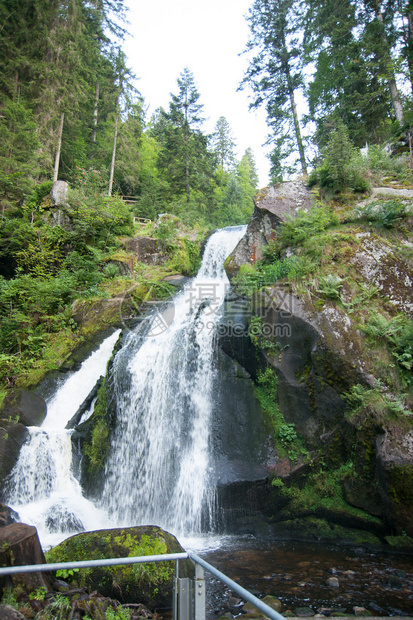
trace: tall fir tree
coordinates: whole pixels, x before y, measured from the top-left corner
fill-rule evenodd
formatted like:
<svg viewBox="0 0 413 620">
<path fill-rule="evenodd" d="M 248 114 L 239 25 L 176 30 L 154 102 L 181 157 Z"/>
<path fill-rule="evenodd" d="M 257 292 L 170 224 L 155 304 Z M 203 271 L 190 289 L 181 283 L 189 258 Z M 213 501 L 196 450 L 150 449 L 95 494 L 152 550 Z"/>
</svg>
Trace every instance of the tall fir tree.
<svg viewBox="0 0 413 620">
<path fill-rule="evenodd" d="M 248 14 L 248 19 L 251 36 L 246 50 L 256 53 L 251 60 L 241 85 L 249 85 L 256 97 L 252 105 L 253 109 L 265 103 L 267 114 L 267 122 L 271 130 L 269 142 L 275 144 L 275 151 L 281 161 L 291 157 L 293 153 L 298 153 L 298 161 L 303 174 L 307 174 L 307 165 L 299 117 L 296 102 L 297 92 L 303 85 L 302 62 L 301 52 L 297 35 L 297 26 L 300 16 L 297 12 L 298 3 L 293 0 L 255 0 Z"/>
</svg>

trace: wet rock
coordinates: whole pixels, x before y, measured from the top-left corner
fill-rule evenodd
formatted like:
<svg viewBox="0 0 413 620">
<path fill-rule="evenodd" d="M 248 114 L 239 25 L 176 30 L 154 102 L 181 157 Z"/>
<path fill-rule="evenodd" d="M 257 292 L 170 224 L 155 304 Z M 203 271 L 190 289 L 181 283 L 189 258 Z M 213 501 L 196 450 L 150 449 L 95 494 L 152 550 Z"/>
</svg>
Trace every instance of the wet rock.
<svg viewBox="0 0 413 620">
<path fill-rule="evenodd" d="M 301 617 L 313 617 L 315 614 L 313 610 L 311 608 L 307 607 L 299 607 L 294 609 L 296 616 Z"/>
<path fill-rule="evenodd" d="M 355 616 L 370 616 L 372 615 L 370 611 L 369 611 L 364 607 L 358 606 L 354 606 L 353 608 L 353 612 Z"/>
<path fill-rule="evenodd" d="M 280 600 L 273 596 L 269 595 L 267 595 L 262 599 L 264 603 L 265 603 L 270 607 L 275 610 L 275 611 L 280 612 L 282 608 L 282 604 Z"/>
<path fill-rule="evenodd" d="M 0 528 L 0 566 L 20 566 L 36 564 L 44 564 L 46 561 L 41 547 L 36 528 L 32 526 L 21 523 L 16 523 Z M 50 590 L 50 579 L 47 573 L 39 573 L 33 573 L 19 574 L 3 577 L 0 581 L 2 589 L 11 582 L 14 586 L 21 584 L 25 591 L 31 591 L 41 587 Z"/>
<path fill-rule="evenodd" d="M 0 503 L 0 527 L 3 527 L 19 521 L 19 517 L 18 513 L 11 508 L 5 505 Z"/>
<path fill-rule="evenodd" d="M 397 576 L 393 575 L 391 576 L 390 576 L 388 580 L 388 584 L 391 588 L 396 589 L 401 589 L 403 588 L 403 584 L 401 579 Z"/>
<path fill-rule="evenodd" d="M 327 579 L 326 583 L 328 587 L 334 588 L 338 588 L 340 585 L 339 581 L 337 577 L 331 577 Z"/>
<path fill-rule="evenodd" d="M 109 529 L 83 533 L 70 537 L 48 552 L 48 561 L 74 561 L 170 553 L 183 552 L 184 550 L 174 536 L 156 526 L 143 526 L 139 527 Z M 138 565 L 93 568 L 76 576 L 76 583 L 89 591 L 98 591 L 102 596 L 116 599 L 124 603 L 134 603 L 138 601 L 152 610 L 171 607 L 172 597 L 173 563 L 168 562 L 146 564 L 144 570 Z M 193 577 L 193 566 L 190 560 L 181 560 L 179 564 L 181 577 Z"/>
<path fill-rule="evenodd" d="M 45 400 L 36 393 L 26 389 L 20 388 L 16 388 L 11 390 L 7 393 L 2 405 L 1 416 L 3 418 L 17 421 L 26 426 L 40 426 L 46 416 L 47 408 Z"/>
<path fill-rule="evenodd" d="M 25 620 L 25 616 L 13 607 L 9 605 L 1 604 L 0 605 L 0 616 L 1 620 Z"/>
<path fill-rule="evenodd" d="M 399 534 L 403 533 L 413 537 L 413 431 L 406 432 L 394 422 L 387 429 L 385 433 L 377 439 L 377 461 L 379 492 L 382 499 L 386 520 Z"/>
<path fill-rule="evenodd" d="M 2 419 L 4 420 L 0 420 L 0 488 L 4 487 L 5 480 L 12 470 L 18 459 L 21 448 L 29 434 L 27 427 L 22 424 Z"/>
</svg>

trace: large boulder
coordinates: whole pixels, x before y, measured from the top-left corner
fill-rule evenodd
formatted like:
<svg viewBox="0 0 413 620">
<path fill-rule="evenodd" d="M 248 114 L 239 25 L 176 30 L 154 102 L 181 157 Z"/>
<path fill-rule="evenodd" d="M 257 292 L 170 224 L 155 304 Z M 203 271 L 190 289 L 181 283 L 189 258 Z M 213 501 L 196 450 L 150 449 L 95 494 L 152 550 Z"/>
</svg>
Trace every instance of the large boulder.
<svg viewBox="0 0 413 620">
<path fill-rule="evenodd" d="M 37 564 L 45 564 L 46 562 L 35 527 L 21 523 L 15 523 L 6 526 L 0 529 L 0 566 L 4 567 L 13 566 L 23 566 Z M 51 591 L 50 583 L 50 579 L 47 573 L 36 572 L 38 573 L 21 573 L 10 576 L 4 577 L 0 580 L 0 586 L 3 588 L 10 583 L 14 586 L 21 584 L 25 591 L 32 591 L 41 587 Z"/>
<path fill-rule="evenodd" d="M 394 423 L 377 441 L 377 454 L 378 488 L 383 504 L 386 520 L 391 529 L 398 535 L 407 535 L 413 538 L 413 430 L 407 431 Z"/>
<path fill-rule="evenodd" d="M 26 426 L 40 426 L 44 420 L 47 410 L 46 402 L 41 396 L 29 390 L 21 388 L 17 388 L 11 390 L 7 393 L 2 406 L 1 417 L 7 419 L 17 421 Z"/>
<path fill-rule="evenodd" d="M 136 526 L 138 527 L 112 529 L 81 533 L 67 539 L 47 553 L 48 562 L 59 562 L 153 555 L 185 552 L 174 536 L 156 526 Z M 70 582 L 91 590 L 97 590 L 104 596 L 114 598 L 126 603 L 142 603 L 152 610 L 170 608 L 172 604 L 172 586 L 174 570 L 174 562 L 165 562 L 83 569 Z M 192 563 L 188 560 L 180 561 L 181 576 L 193 576 Z"/>
<path fill-rule="evenodd" d="M 253 264 L 263 257 L 263 249 L 269 242 L 275 238 L 275 230 L 288 216 L 295 215 L 299 209 L 308 210 L 311 205 L 311 193 L 301 181 L 297 180 L 283 183 L 265 188 L 258 193 L 254 198 L 255 209 L 248 225 L 246 233 L 227 260 L 225 266 L 227 272 L 230 277 L 236 276 L 242 264 Z"/>
<path fill-rule="evenodd" d="M 21 447 L 27 438 L 29 434 L 27 427 L 20 423 L 16 423 L 5 419 L 0 419 L 0 488 L 2 488 L 6 478 L 12 470 L 18 459 Z"/>
<path fill-rule="evenodd" d="M 122 242 L 127 252 L 133 253 L 137 261 L 147 264 L 159 264 L 165 261 L 165 257 L 164 257 L 158 240 L 150 237 L 142 236 L 135 237 L 127 238 Z"/>
<path fill-rule="evenodd" d="M 58 206 L 60 207 L 64 207 L 68 206 L 68 196 L 69 186 L 67 182 L 62 180 L 58 180 L 53 183 L 51 194 L 51 205 L 54 207 Z"/>
</svg>

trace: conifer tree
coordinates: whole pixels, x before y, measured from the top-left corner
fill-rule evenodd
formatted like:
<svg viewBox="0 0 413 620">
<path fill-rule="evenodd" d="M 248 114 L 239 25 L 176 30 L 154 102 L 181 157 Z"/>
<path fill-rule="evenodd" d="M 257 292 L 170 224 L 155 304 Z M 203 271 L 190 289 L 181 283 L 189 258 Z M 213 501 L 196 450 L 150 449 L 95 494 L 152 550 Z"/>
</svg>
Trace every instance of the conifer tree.
<svg viewBox="0 0 413 620">
<path fill-rule="evenodd" d="M 297 110 L 296 99 L 297 90 L 303 86 L 302 61 L 297 33 L 297 21 L 299 17 L 296 10 L 299 5 L 293 0 L 255 0 L 249 12 L 248 18 L 251 34 L 247 49 L 256 53 L 248 67 L 242 85 L 249 85 L 256 97 L 252 105 L 253 109 L 265 103 L 267 114 L 267 122 L 271 130 L 269 141 L 274 143 L 281 160 L 286 158 L 294 152 L 298 152 L 301 171 L 306 174 L 307 166 L 299 118 Z M 294 136 L 294 144 L 288 139 L 290 134 Z"/>
<path fill-rule="evenodd" d="M 212 146 L 218 161 L 221 168 L 228 171 L 234 167 L 235 161 L 234 148 L 235 150 L 235 142 L 232 136 L 232 131 L 227 119 L 222 115 L 218 120 L 216 124 L 214 133 L 212 135 Z"/>
</svg>

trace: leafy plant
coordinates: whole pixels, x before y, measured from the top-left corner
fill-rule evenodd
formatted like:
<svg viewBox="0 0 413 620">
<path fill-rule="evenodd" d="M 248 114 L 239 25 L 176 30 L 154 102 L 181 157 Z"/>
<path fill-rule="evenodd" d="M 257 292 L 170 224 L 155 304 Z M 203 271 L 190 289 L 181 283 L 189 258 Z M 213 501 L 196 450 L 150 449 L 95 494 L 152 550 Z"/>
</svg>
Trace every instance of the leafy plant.
<svg viewBox="0 0 413 620">
<path fill-rule="evenodd" d="M 397 197 L 386 201 L 374 201 L 365 206 L 360 206 L 355 209 L 353 219 L 359 219 L 364 221 L 373 222 L 379 227 L 388 228 L 388 229 L 394 227 L 396 223 L 405 218 L 411 213 L 412 209 L 399 199 Z"/>
<path fill-rule="evenodd" d="M 130 620 L 131 616 L 131 610 L 130 610 L 121 606 L 115 607 L 117 608 L 110 607 L 106 610 L 105 615 L 106 620 Z"/>
<path fill-rule="evenodd" d="M 343 395 L 351 407 L 351 411 L 346 415 L 350 419 L 358 417 L 362 425 L 366 419 L 372 418 L 379 424 L 385 423 L 388 417 L 392 418 L 396 418 L 400 416 L 408 416 L 413 415 L 413 412 L 407 409 L 403 402 L 404 395 L 396 397 L 388 393 L 379 387 L 371 388 L 366 388 L 360 384 L 352 385 L 350 391 Z"/>
<path fill-rule="evenodd" d="M 43 587 L 39 587 L 34 591 L 30 593 L 29 597 L 31 600 L 35 600 L 42 601 L 44 600 L 47 593 L 47 590 Z"/>
<path fill-rule="evenodd" d="M 295 424 L 291 423 L 289 424 L 284 424 L 279 428 L 278 433 L 279 438 L 283 444 L 289 444 L 292 442 L 296 441 L 298 437 L 297 433 L 295 429 Z"/>
<path fill-rule="evenodd" d="M 325 277 L 321 276 L 319 279 L 318 284 L 319 287 L 317 291 L 326 297 L 332 299 L 340 299 L 340 289 L 342 285 L 343 280 L 338 276 L 334 274 L 329 274 Z"/>
</svg>

